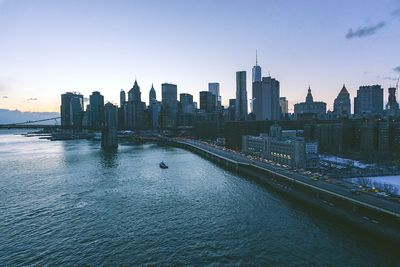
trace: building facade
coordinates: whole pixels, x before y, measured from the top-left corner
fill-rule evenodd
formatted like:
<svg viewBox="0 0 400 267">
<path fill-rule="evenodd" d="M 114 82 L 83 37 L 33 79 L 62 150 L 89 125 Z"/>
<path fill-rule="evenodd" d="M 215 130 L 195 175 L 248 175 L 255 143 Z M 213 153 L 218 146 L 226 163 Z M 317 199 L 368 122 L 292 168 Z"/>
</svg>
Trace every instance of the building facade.
<svg viewBox="0 0 400 267">
<path fill-rule="evenodd" d="M 89 109 L 89 124 L 92 129 L 100 129 L 103 123 L 104 119 L 104 96 L 101 95 L 99 91 L 94 91 L 91 96 L 90 94 L 89 100 L 90 104 Z"/>
<path fill-rule="evenodd" d="M 167 128 L 171 128 L 176 126 L 176 120 L 178 107 L 177 104 L 177 85 L 174 84 L 164 83 L 162 85 L 162 104 L 161 111 L 162 127 Z"/>
<path fill-rule="evenodd" d="M 318 142 L 307 142 L 301 137 L 282 134 L 282 128 L 277 125 L 271 126 L 269 135 L 267 134 L 260 134 L 260 136 L 254 136 L 246 135 L 242 137 L 242 151 L 246 154 L 264 158 L 278 163 L 296 168 L 309 168 L 307 169 L 317 168 L 319 165 L 318 146 Z"/>
<path fill-rule="evenodd" d="M 311 91 L 311 88 L 309 87 L 305 102 L 298 103 L 294 105 L 294 114 L 296 119 L 307 118 L 311 118 L 324 119 L 326 114 L 326 103 L 324 102 L 318 101 L 314 101 L 313 98 Z"/>
<path fill-rule="evenodd" d="M 237 72 L 236 73 L 236 93 L 235 114 L 235 119 L 238 120 L 246 120 L 248 112 L 247 94 L 246 83 L 246 71 L 239 71 Z"/>
<path fill-rule="evenodd" d="M 84 103 L 83 99 L 83 95 L 76 93 L 67 92 L 67 93 L 61 95 L 61 104 L 60 108 L 61 122 L 61 126 L 66 127 L 80 128 L 82 126 L 83 112 Z"/>
<path fill-rule="evenodd" d="M 257 120 L 280 120 L 281 116 L 281 110 L 279 97 L 280 93 L 280 86 L 279 81 L 270 77 L 263 77 L 261 82 L 254 82 L 252 90 L 253 90 L 253 112 Z"/>
<path fill-rule="evenodd" d="M 349 117 L 351 114 L 351 106 L 350 95 L 348 91 L 345 86 L 344 84 L 343 87 L 334 101 L 334 107 L 333 111 L 337 118 L 338 117 Z"/>
<path fill-rule="evenodd" d="M 360 86 L 357 91 L 357 95 L 354 99 L 354 114 L 360 116 L 364 116 L 383 115 L 383 88 L 379 85 L 372 85 L 370 86 Z"/>
</svg>

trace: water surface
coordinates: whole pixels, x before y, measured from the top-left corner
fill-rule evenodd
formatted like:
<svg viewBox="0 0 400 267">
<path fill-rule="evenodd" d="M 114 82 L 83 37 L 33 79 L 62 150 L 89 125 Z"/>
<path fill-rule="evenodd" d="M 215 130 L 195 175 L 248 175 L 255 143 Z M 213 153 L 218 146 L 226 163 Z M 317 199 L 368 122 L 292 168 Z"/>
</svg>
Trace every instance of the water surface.
<svg viewBox="0 0 400 267">
<path fill-rule="evenodd" d="M 103 152 L 97 142 L 79 141 L 61 141 L 53 142 L 14 135 L 15 131 L 2 130 L 0 136 L 0 266 L 35 265 L 92 265 L 186 265 L 190 264 L 245 265 L 250 264 L 276 266 L 299 265 L 328 266 L 400 266 L 400 256 L 397 249 L 378 241 L 334 218 L 288 200 L 264 188 L 250 180 L 230 172 L 188 151 L 149 144 L 138 146 L 120 146 L 117 152 Z M 160 169 L 158 164 L 163 159 L 171 168 L 164 170 Z"/>
</svg>

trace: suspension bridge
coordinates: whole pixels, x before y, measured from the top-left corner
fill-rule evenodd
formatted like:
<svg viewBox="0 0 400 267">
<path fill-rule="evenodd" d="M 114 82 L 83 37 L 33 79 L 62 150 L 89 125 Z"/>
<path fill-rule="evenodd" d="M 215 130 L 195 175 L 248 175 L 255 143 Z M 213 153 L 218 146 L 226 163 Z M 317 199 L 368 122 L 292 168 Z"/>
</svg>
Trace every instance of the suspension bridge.
<svg viewBox="0 0 400 267">
<path fill-rule="evenodd" d="M 62 117 L 54 117 L 50 118 L 37 120 L 30 120 L 22 122 L 13 123 L 5 124 L 0 124 L 0 129 L 5 129 L 24 128 L 61 128 L 61 127 L 60 123 L 58 123 L 61 118 Z M 42 124 L 40 123 L 48 122 L 50 121 L 54 121 L 54 124 Z"/>
</svg>

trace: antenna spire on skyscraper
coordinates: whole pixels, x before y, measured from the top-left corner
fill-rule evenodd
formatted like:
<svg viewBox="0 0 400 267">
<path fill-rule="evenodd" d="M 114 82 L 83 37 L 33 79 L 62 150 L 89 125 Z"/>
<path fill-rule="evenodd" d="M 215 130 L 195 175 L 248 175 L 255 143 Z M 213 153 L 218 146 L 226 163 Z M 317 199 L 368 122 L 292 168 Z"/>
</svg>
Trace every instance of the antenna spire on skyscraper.
<svg viewBox="0 0 400 267">
<path fill-rule="evenodd" d="M 258 61 L 257 52 L 257 48 L 256 50 L 256 66 L 258 66 Z"/>
</svg>

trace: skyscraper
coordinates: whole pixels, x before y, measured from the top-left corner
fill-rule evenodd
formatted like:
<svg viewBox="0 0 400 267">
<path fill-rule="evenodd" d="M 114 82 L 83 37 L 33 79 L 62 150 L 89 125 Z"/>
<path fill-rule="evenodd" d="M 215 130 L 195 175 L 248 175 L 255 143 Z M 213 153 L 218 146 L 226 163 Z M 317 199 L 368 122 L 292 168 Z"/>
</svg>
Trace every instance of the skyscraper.
<svg viewBox="0 0 400 267">
<path fill-rule="evenodd" d="M 162 106 L 161 110 L 162 114 L 162 126 L 166 128 L 170 128 L 175 126 L 176 124 L 177 106 L 177 85 L 174 84 L 164 83 L 162 85 Z"/>
<path fill-rule="evenodd" d="M 208 91 L 212 93 L 216 99 L 214 102 L 215 102 L 215 105 L 218 105 L 218 100 L 219 102 L 221 101 L 220 90 L 220 84 L 216 82 L 214 83 L 209 83 L 208 86 Z"/>
<path fill-rule="evenodd" d="M 159 103 L 156 98 L 156 93 L 152 83 L 152 86 L 149 92 L 149 113 L 150 123 L 152 128 L 156 128 L 160 125 L 158 123 L 158 119 L 160 108 L 160 107 Z"/>
<path fill-rule="evenodd" d="M 399 110 L 399 105 L 396 98 L 396 89 L 395 87 L 392 87 L 388 88 L 388 90 L 389 95 L 388 98 L 388 102 L 386 106 L 386 109 L 389 110 Z"/>
<path fill-rule="evenodd" d="M 252 80 L 253 84 L 255 82 L 261 82 L 262 80 L 262 70 L 260 66 L 258 65 L 257 54 L 257 50 L 256 53 L 256 64 L 257 65 L 253 66 L 252 71 Z"/>
<path fill-rule="evenodd" d="M 200 105 L 200 109 L 207 113 L 210 113 L 215 111 L 215 101 L 216 97 L 215 96 L 212 92 L 206 91 L 202 91 L 199 93 Z"/>
<path fill-rule="evenodd" d="M 122 89 L 121 88 L 120 95 L 120 107 L 121 107 L 125 104 L 126 100 L 126 94 L 124 90 Z"/>
<path fill-rule="evenodd" d="M 247 99 L 246 80 L 246 71 L 239 71 L 237 72 L 236 73 L 236 94 L 235 115 L 235 119 L 238 120 L 246 120 L 248 107 Z"/>
<path fill-rule="evenodd" d="M 156 92 L 153 86 L 153 83 L 149 92 L 149 107 L 150 105 L 151 104 L 153 99 L 157 100 L 156 99 Z"/>
<path fill-rule="evenodd" d="M 186 93 L 181 93 L 180 96 L 180 100 L 182 111 L 182 113 L 194 113 L 193 95 Z"/>
<path fill-rule="evenodd" d="M 89 104 L 90 102 L 89 111 L 90 115 L 89 116 L 89 124 L 92 129 L 100 129 L 103 123 L 104 111 L 104 97 L 97 91 L 95 91 L 91 94 L 89 98 Z"/>
<path fill-rule="evenodd" d="M 334 110 L 333 110 L 337 117 L 346 117 L 350 116 L 351 112 L 351 106 L 350 95 L 345 86 L 344 84 L 343 86 L 337 97 L 334 101 Z"/>
<path fill-rule="evenodd" d="M 82 126 L 83 112 L 83 95 L 76 93 L 67 92 L 67 93 L 61 95 L 61 105 L 60 109 L 61 113 L 61 126 L 68 127 L 80 128 Z"/>
<path fill-rule="evenodd" d="M 104 148 L 114 148 L 118 147 L 117 129 L 118 123 L 118 111 L 117 106 L 114 105 L 110 103 L 107 103 L 104 107 L 104 128 L 102 129 L 101 146 Z"/>
<path fill-rule="evenodd" d="M 383 112 L 383 88 L 379 85 L 373 85 L 369 86 L 360 86 L 357 91 L 357 95 L 354 99 L 354 114 L 359 116 L 364 115 L 381 115 Z"/>
<path fill-rule="evenodd" d="M 255 115 L 257 120 L 279 120 L 281 117 L 281 110 L 279 96 L 280 98 L 280 86 L 279 81 L 270 77 L 263 77 L 261 82 L 253 82 L 253 112 Z"/>
<path fill-rule="evenodd" d="M 135 80 L 134 84 L 130 91 L 128 93 L 128 100 L 125 106 L 125 119 L 126 121 L 125 126 L 129 129 L 139 129 L 143 127 L 143 119 L 145 107 L 145 103 L 141 101 L 141 95 L 140 88 L 138 85 L 137 81 Z"/>
</svg>

